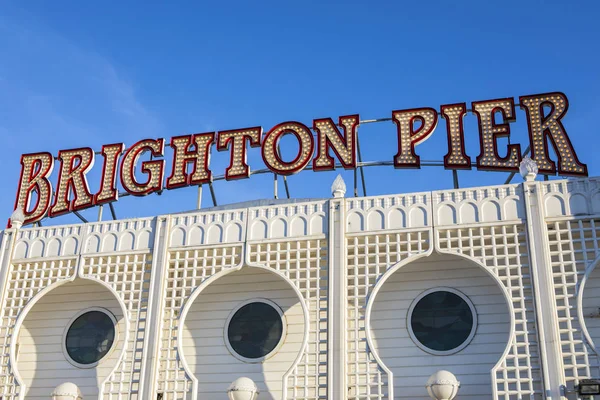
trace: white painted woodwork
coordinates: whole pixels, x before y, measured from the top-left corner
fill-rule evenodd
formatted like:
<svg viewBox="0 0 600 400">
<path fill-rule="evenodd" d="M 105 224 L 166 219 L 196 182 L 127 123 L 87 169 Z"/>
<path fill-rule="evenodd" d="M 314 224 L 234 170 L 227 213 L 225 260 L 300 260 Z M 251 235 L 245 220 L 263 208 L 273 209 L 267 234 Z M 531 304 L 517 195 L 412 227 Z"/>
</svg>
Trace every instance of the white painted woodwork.
<svg viewBox="0 0 600 400">
<path fill-rule="evenodd" d="M 394 395 L 395 399 L 425 400 L 429 399 L 424 383 L 432 374 L 441 369 L 451 371 L 461 383 L 462 387 L 459 393 L 459 398 L 477 400 L 489 397 L 491 382 L 491 370 L 501 358 L 508 342 L 510 317 L 505 297 L 496 283 L 483 269 L 472 262 L 455 256 L 441 255 L 436 254 L 405 265 L 394 272 L 381 288 L 376 297 L 371 316 L 371 331 L 376 351 L 386 366 L 394 373 Z M 469 345 L 459 352 L 451 355 L 433 355 L 422 350 L 416 346 L 409 335 L 407 324 L 407 312 L 414 299 L 423 291 L 437 287 L 449 287 L 459 290 L 471 300 L 477 310 L 478 324 L 476 333 Z"/>
<path fill-rule="evenodd" d="M 275 274 L 259 268 L 247 267 L 222 277 L 209 285 L 194 301 L 185 319 L 182 341 L 183 345 L 182 353 L 192 372 L 198 380 L 198 395 L 201 400 L 224 400 L 226 389 L 232 381 L 242 376 L 252 379 L 257 385 L 261 393 L 260 399 L 282 399 L 283 376 L 292 366 L 300 351 L 303 342 L 305 329 L 303 312 L 297 295 L 287 282 Z M 233 310 L 243 302 L 257 298 L 266 298 L 277 304 L 284 313 L 287 333 L 283 343 L 276 354 L 259 363 L 247 363 L 233 356 L 225 345 L 225 332 L 227 319 Z"/>
<path fill-rule="evenodd" d="M 123 348 L 124 333 L 123 312 L 117 300 L 110 291 L 98 283 L 83 279 L 77 279 L 54 289 L 41 298 L 31 309 L 25 318 L 19 334 L 18 343 L 17 368 L 27 388 L 25 399 L 47 400 L 49 395 L 56 386 L 65 382 L 75 383 L 82 392 L 84 399 L 98 398 L 99 386 L 116 365 Z M 70 364 L 63 351 L 62 342 L 65 329 L 73 317 L 81 311 L 91 307 L 101 307 L 110 311 L 117 318 L 116 341 L 111 350 L 96 367 L 82 369 Z"/>
<path fill-rule="evenodd" d="M 600 347 L 600 275 L 594 263 L 600 258 L 600 178 L 585 178 L 376 196 L 323 199 L 267 200 L 156 217 L 0 231 L 0 355 L 0 396 L 3 400 L 46 399 L 57 384 L 70 380 L 80 386 L 86 400 L 99 398 L 100 389 L 109 400 L 154 400 L 159 391 L 164 399 L 197 400 L 225 399 L 228 384 L 243 375 L 251 378 L 260 386 L 260 399 L 334 400 L 335 396 L 351 399 L 428 399 L 424 386 L 431 373 L 444 368 L 456 375 L 462 386 L 456 399 L 539 400 L 551 392 L 554 400 L 566 400 L 556 395 L 562 382 L 571 392 L 580 379 L 600 376 L 600 360 L 593 346 Z M 478 329 L 471 343 L 457 354 L 434 357 L 415 346 L 406 329 L 406 313 L 412 300 L 423 291 L 437 286 L 455 288 L 469 297 L 478 311 Z M 224 343 L 224 324 L 232 309 L 245 300 L 261 296 L 280 305 L 286 314 L 287 334 L 283 346 L 266 362 L 251 364 L 232 356 Z M 82 308 L 108 307 L 120 321 L 117 347 L 97 368 L 79 369 L 66 362 L 61 341 L 66 323 Z M 17 362 L 13 364 L 8 356 L 20 321 Z M 65 284 L 43 295 L 30 310 L 29 304 L 50 285 Z M 100 280 L 113 289 L 120 300 L 100 284 L 74 276 Z M 399 263 L 407 263 L 390 275 L 389 270 Z M 128 343 L 124 343 L 126 325 L 130 326 Z M 201 286 L 203 290 L 192 302 L 188 301 Z M 127 324 L 121 305 L 127 309 Z"/>
<path fill-rule="evenodd" d="M 600 346 L 600 268 L 596 267 L 591 273 L 586 282 L 582 295 L 582 311 L 584 318 L 586 327 L 588 331 L 590 338 L 593 342 L 597 350 L 596 351 L 600 350 L 598 346 Z"/>
</svg>

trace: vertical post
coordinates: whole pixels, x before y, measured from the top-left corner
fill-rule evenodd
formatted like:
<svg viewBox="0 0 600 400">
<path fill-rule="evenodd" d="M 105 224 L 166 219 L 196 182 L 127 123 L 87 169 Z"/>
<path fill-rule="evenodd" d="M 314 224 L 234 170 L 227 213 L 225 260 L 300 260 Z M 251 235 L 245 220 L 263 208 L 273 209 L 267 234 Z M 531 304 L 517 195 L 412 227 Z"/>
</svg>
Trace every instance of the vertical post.
<svg viewBox="0 0 600 400">
<path fill-rule="evenodd" d="M 197 202 L 196 207 L 197 209 L 201 209 L 202 195 L 202 184 L 200 184 L 198 185 L 197 196 Z"/>
<path fill-rule="evenodd" d="M 148 307 L 146 318 L 147 323 L 146 327 L 147 337 L 144 343 L 144 356 L 142 362 L 140 374 L 139 395 L 139 399 L 152 399 L 156 398 L 157 383 L 157 374 L 160 358 L 161 329 L 163 320 L 163 300 L 165 287 L 167 268 L 167 257 L 169 241 L 170 216 L 160 216 L 155 219 L 154 234 L 154 240 L 152 254 L 152 268 L 150 280 Z"/>
<path fill-rule="evenodd" d="M 98 222 L 102 221 L 103 211 L 103 205 L 99 205 L 101 206 L 98 206 L 98 216 L 97 220 Z"/>
<path fill-rule="evenodd" d="M 346 334 L 346 308 L 347 303 L 346 284 L 346 254 L 345 231 L 345 202 L 344 195 L 347 187 L 339 174 L 332 187 L 333 198 L 329 202 L 329 235 L 328 239 L 329 249 L 328 277 L 329 281 L 328 292 L 328 391 L 327 398 L 331 400 L 346 400 L 347 394 L 346 345 L 347 341 Z"/>
<path fill-rule="evenodd" d="M 565 380 L 560 343 L 559 324 L 555 308 L 556 302 L 553 286 L 553 280 L 547 230 L 541 184 L 534 181 L 537 171 L 537 167 L 533 161 L 527 158 L 521 164 L 521 173 L 526 180 L 523 184 L 523 193 L 525 204 L 526 223 L 532 283 L 534 294 L 534 301 L 543 377 L 544 399 L 549 400 L 558 400 L 565 399 L 563 391 Z"/>
<path fill-rule="evenodd" d="M 278 199 L 278 176 L 277 174 L 273 174 L 274 178 L 274 199 Z"/>
<path fill-rule="evenodd" d="M 12 261 L 14 244 L 15 244 L 19 228 L 14 227 L 0 232 L 0 304 L 3 304 L 5 289 L 8 284 L 9 273 L 11 261 Z"/>
<path fill-rule="evenodd" d="M 458 171 L 456 170 L 454 170 L 452 171 L 453 175 L 453 181 L 454 189 L 459 189 Z"/>
</svg>

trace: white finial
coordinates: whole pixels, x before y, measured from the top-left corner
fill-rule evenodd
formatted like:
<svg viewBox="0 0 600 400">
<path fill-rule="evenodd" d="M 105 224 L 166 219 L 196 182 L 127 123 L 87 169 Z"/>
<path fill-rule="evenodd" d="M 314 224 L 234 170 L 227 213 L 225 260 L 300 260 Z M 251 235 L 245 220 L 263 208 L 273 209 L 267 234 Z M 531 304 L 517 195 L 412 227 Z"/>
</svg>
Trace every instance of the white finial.
<svg viewBox="0 0 600 400">
<path fill-rule="evenodd" d="M 532 160 L 529 156 L 525 156 L 522 160 L 520 164 L 519 169 L 521 175 L 525 181 L 534 181 L 538 173 L 538 168 L 536 162 Z"/>
<path fill-rule="evenodd" d="M 255 400 L 258 398 L 259 392 L 257 385 L 249 378 L 245 377 L 240 377 L 233 382 L 229 387 L 227 393 L 230 400 Z"/>
<path fill-rule="evenodd" d="M 428 393 L 433 400 L 451 400 L 455 398 L 460 387 L 460 383 L 452 373 L 441 369 L 429 377 L 426 386 Z"/>
<path fill-rule="evenodd" d="M 82 395 L 80 389 L 74 384 L 70 382 L 66 382 L 56 387 L 51 395 L 53 400 L 82 400 Z"/>
<path fill-rule="evenodd" d="M 341 175 L 339 174 L 334 181 L 331 188 L 333 197 L 338 198 L 344 197 L 344 196 L 346 192 L 346 186 L 344 181 Z"/>
<path fill-rule="evenodd" d="M 17 208 L 12 214 L 10 218 L 11 226 L 13 228 L 20 228 L 23 224 L 25 220 L 25 216 L 22 209 L 21 208 Z"/>
</svg>

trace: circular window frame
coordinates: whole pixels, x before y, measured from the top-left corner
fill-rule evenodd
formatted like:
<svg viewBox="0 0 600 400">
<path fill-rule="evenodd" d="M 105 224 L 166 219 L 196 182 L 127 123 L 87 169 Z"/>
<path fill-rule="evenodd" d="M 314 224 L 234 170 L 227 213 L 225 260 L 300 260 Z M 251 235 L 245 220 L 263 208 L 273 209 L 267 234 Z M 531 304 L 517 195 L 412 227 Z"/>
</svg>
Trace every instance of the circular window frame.
<svg viewBox="0 0 600 400">
<path fill-rule="evenodd" d="M 232 356 L 246 363 L 254 364 L 263 362 L 276 354 L 283 344 L 287 335 L 287 321 L 284 312 L 278 304 L 268 299 L 262 298 L 255 298 L 246 300 L 239 304 L 232 310 L 227 319 L 223 330 L 225 345 Z M 228 331 L 230 323 L 234 315 L 243 307 L 253 303 L 264 303 L 276 310 L 280 317 L 282 324 L 281 338 L 273 350 L 264 356 L 259 358 L 247 358 L 236 352 L 229 340 Z"/>
<path fill-rule="evenodd" d="M 455 354 L 461 351 L 468 346 L 473 339 L 477 331 L 478 323 L 478 318 L 477 311 L 473 303 L 467 295 L 456 289 L 448 287 L 436 287 L 424 291 L 417 296 L 412 302 L 408 310 L 406 319 L 408 332 L 411 339 L 420 349 L 430 354 L 440 356 L 445 356 Z M 450 350 L 443 351 L 431 349 L 419 341 L 412 328 L 412 317 L 414 309 L 420 300 L 430 294 L 437 292 L 450 292 L 460 297 L 470 308 L 473 319 L 472 327 L 469 334 L 462 344 Z"/>
<path fill-rule="evenodd" d="M 63 332 L 61 344 L 63 353 L 67 361 L 74 366 L 81 369 L 88 369 L 96 367 L 108 358 L 115 348 L 119 337 L 118 321 L 112 312 L 105 308 L 99 307 L 89 307 L 78 312 L 71 318 Z M 90 312 L 100 312 L 108 316 L 113 323 L 114 330 L 115 332 L 113 342 L 105 355 L 96 362 L 88 364 L 82 364 L 72 359 L 67 350 L 66 341 L 68 333 L 73 323 L 81 316 Z"/>
</svg>

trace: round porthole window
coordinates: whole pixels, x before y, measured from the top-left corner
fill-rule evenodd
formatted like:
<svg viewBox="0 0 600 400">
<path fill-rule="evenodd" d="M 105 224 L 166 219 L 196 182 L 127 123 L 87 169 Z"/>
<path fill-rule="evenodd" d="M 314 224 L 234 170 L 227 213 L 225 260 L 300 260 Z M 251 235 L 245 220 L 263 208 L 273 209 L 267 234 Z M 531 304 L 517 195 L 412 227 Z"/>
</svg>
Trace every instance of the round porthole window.
<svg viewBox="0 0 600 400">
<path fill-rule="evenodd" d="M 116 324 L 116 319 L 106 310 L 99 308 L 85 310 L 74 317 L 68 327 L 63 342 L 65 352 L 70 362 L 75 365 L 82 368 L 90 368 L 98 364 L 100 360 L 106 356 L 111 349 L 115 341 L 116 332 L 115 328 Z"/>
<path fill-rule="evenodd" d="M 418 346 L 425 351 L 437 355 L 447 355 L 455 353 L 466 347 L 475 335 L 477 320 L 476 311 L 472 303 L 463 293 L 451 288 L 436 288 L 424 292 L 413 301 L 408 313 L 408 329 L 411 337 Z"/>
<path fill-rule="evenodd" d="M 281 344 L 285 331 L 285 326 L 282 312 L 278 306 L 272 302 L 264 299 L 247 301 L 236 308 L 232 313 L 229 318 L 225 328 L 225 337 L 227 345 L 231 353 L 238 358 L 244 361 L 251 362 L 258 362 L 264 360 L 274 353 Z"/>
</svg>

